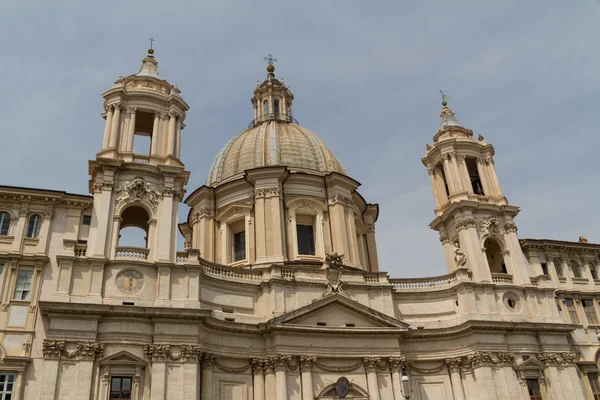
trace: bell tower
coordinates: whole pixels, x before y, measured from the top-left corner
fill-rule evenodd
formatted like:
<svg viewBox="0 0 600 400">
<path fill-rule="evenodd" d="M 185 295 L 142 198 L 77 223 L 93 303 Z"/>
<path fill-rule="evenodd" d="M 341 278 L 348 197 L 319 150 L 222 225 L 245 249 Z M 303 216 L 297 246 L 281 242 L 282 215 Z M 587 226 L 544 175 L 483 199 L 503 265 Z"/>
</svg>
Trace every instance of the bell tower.
<svg viewBox="0 0 600 400">
<path fill-rule="evenodd" d="M 481 134 L 475 141 L 472 131 L 462 126 L 455 117 L 455 113 L 447 106 L 446 96 L 442 94 L 441 126 L 433 138 L 433 145 L 426 144 L 427 151 L 422 160 L 430 176 L 436 206 L 435 211 L 436 217 L 429 226 L 439 232 L 449 272 L 453 272 L 458 267 L 470 268 L 474 281 L 505 282 L 510 280 L 518 284 L 530 284 L 527 264 L 521 250 L 517 235 L 517 227 L 513 220 L 519 211 L 518 207 L 510 205 L 503 194 L 495 169 L 493 157 L 495 153 L 493 146 L 485 141 Z"/>
<path fill-rule="evenodd" d="M 179 89 L 159 76 L 158 63 L 154 55 L 154 50 L 150 47 L 138 73 L 117 79 L 112 87 L 102 94 L 104 101 L 104 112 L 102 116 L 106 120 L 101 150 L 89 164 L 90 176 L 90 192 L 94 194 L 93 211 L 87 255 L 100 259 L 134 258 L 160 262 L 174 262 L 176 247 L 178 206 L 182 198 L 189 175 L 180 159 L 181 134 L 188 106 L 183 99 Z M 121 231 L 129 226 L 145 230 L 145 246 L 128 246 L 121 243 Z"/>
</svg>

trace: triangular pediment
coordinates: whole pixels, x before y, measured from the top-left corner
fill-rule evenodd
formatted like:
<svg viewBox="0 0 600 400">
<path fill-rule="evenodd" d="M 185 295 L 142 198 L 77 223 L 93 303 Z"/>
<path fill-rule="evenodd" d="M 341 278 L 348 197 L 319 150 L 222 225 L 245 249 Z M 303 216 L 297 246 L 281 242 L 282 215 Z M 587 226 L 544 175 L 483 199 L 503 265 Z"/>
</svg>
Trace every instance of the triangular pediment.
<svg viewBox="0 0 600 400">
<path fill-rule="evenodd" d="M 520 371 L 543 370 L 546 366 L 540 361 L 536 358 L 532 357 L 520 364 L 519 366 L 515 367 L 515 370 Z"/>
<path fill-rule="evenodd" d="M 316 301 L 308 305 L 273 319 L 266 324 L 271 327 L 279 326 L 282 327 L 288 326 L 303 327 L 314 327 L 324 329 L 344 329 L 348 330 L 365 329 L 371 328 L 376 329 L 394 328 L 403 330 L 407 330 L 408 324 L 361 304 L 341 295 L 337 294 Z"/>
<path fill-rule="evenodd" d="M 148 363 L 142 358 L 138 357 L 138 356 L 125 350 L 120 351 L 102 358 L 98 360 L 100 364 L 110 364 L 133 365 L 145 365 Z"/>
</svg>

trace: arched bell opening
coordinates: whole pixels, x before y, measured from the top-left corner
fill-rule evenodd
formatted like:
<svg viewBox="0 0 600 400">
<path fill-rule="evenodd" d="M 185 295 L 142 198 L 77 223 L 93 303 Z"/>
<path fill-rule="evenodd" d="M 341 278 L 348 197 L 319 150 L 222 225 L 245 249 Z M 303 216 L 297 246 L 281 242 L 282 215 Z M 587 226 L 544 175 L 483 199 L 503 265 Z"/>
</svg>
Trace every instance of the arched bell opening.
<svg viewBox="0 0 600 400">
<path fill-rule="evenodd" d="M 503 251 L 500 243 L 496 240 L 492 238 L 487 238 L 484 243 L 485 249 L 486 258 L 491 273 L 503 274 L 507 274 L 509 273 L 504 255 L 505 252 Z"/>
<path fill-rule="evenodd" d="M 116 253 L 116 258 L 130 258 L 147 259 L 148 254 L 150 225 L 150 217 L 148 211 L 143 207 L 139 205 L 131 205 L 122 211 L 120 219 L 119 230 Z"/>
</svg>

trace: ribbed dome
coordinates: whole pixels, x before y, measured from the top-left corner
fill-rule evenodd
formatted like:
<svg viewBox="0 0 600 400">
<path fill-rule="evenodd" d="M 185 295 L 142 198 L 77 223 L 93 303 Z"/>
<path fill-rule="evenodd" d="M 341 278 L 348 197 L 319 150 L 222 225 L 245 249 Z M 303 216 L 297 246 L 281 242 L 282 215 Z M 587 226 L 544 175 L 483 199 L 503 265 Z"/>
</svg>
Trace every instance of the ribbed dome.
<svg viewBox="0 0 600 400">
<path fill-rule="evenodd" d="M 246 170 L 261 167 L 276 165 L 290 167 L 297 170 L 307 170 L 325 173 L 336 172 L 347 175 L 346 171 L 332 152 L 316 134 L 294 123 L 279 122 L 273 120 L 262 123 L 244 131 L 230 140 L 218 154 L 214 162 L 207 180 L 207 185 L 213 186 Z"/>
</svg>

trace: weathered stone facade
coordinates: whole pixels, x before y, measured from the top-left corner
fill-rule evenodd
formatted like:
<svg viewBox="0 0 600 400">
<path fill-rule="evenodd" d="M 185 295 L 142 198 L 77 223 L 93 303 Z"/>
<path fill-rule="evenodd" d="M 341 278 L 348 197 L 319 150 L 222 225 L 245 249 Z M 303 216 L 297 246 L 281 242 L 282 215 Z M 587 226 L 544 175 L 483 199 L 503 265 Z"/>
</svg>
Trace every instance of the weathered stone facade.
<svg viewBox="0 0 600 400">
<path fill-rule="evenodd" d="M 0 374 L 11 379 L 13 399 L 160 400 L 173 399 L 232 400 L 397 399 L 527 399 L 538 388 L 544 400 L 593 399 L 593 388 L 598 376 L 600 246 L 581 238 L 577 243 L 518 238 L 515 218 L 519 210 L 504 197 L 494 166 L 492 145 L 460 125 L 444 101 L 441 126 L 423 159 L 431 180 L 436 206 L 431 228 L 439 232 L 449 274 L 431 278 L 395 279 L 380 271 L 375 236 L 379 207 L 366 201 L 357 191 L 359 186 L 317 135 L 299 126 L 292 116 L 293 95 L 269 66 L 267 79 L 253 90 L 254 122 L 224 148 L 214 162 L 206 184 L 183 199 L 189 174 L 179 157 L 187 106 L 178 87 L 160 78 L 153 52 L 149 52 L 138 73 L 119 80 L 103 94 L 106 124 L 102 149 L 90 164 L 90 197 L 46 190 L 0 187 L 0 212 L 9 223 L 0 222 L 1 305 L 0 310 Z M 145 247 L 122 246 L 120 232 L 129 226 L 144 230 Z M 133 142 L 138 135 L 150 137 L 149 154 L 133 154 Z M 178 224 L 178 205 L 183 200 L 190 208 L 186 221 Z M 176 251 L 177 227 L 185 238 L 185 251 Z"/>
</svg>

